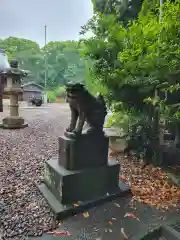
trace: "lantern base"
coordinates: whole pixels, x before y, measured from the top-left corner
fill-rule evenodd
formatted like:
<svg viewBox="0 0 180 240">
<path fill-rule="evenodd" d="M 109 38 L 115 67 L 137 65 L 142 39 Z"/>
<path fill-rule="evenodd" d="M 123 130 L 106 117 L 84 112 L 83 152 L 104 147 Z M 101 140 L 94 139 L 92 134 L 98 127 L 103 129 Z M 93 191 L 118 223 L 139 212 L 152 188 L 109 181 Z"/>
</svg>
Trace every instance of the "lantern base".
<svg viewBox="0 0 180 240">
<path fill-rule="evenodd" d="M 9 116 L 5 118 L 4 117 L 2 124 L 0 124 L 1 129 L 2 128 L 9 129 L 18 129 L 27 127 L 29 125 L 26 123 L 24 123 L 24 119 L 18 116 Z"/>
</svg>

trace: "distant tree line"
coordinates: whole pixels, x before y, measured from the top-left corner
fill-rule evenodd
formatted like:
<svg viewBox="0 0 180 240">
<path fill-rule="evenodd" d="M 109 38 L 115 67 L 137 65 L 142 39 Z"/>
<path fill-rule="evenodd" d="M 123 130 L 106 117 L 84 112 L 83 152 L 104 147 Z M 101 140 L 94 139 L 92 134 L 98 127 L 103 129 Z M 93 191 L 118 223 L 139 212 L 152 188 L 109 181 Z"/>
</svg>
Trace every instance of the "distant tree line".
<svg viewBox="0 0 180 240">
<path fill-rule="evenodd" d="M 50 42 L 42 48 L 35 42 L 26 39 L 13 37 L 10 37 L 3 40 L 0 38 L 0 48 L 3 48 L 7 52 L 9 60 L 14 59 L 14 58 L 18 60 L 21 68 L 30 71 L 29 76 L 23 80 L 26 82 L 29 81 L 33 81 L 43 86 L 44 86 L 45 70 L 45 55 L 47 58 L 47 88 L 51 90 L 64 85 L 69 81 L 78 82 L 85 82 L 85 60 L 80 56 L 81 46 L 78 42 L 74 41 L 66 41 L 62 42 L 60 41 L 54 42 Z"/>
</svg>

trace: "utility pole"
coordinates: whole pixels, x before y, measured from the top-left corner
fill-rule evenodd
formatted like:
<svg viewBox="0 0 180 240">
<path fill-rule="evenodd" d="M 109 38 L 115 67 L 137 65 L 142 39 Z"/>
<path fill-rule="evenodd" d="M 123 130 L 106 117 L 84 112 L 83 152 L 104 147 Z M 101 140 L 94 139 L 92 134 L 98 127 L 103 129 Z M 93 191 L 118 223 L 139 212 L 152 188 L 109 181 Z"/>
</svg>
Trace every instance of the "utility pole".
<svg viewBox="0 0 180 240">
<path fill-rule="evenodd" d="M 45 48 L 44 55 L 44 59 L 45 63 L 44 61 L 45 66 L 45 70 L 44 81 L 44 86 L 45 90 L 44 101 L 45 105 L 47 102 L 47 97 L 46 93 L 47 85 L 47 78 L 48 74 L 47 65 L 47 52 Z M 45 25 L 45 46 L 43 47 L 46 47 L 47 41 L 47 25 Z"/>
<path fill-rule="evenodd" d="M 44 54 L 45 62 L 45 77 L 44 82 L 45 88 L 46 90 L 47 80 L 47 54 L 45 49 L 45 56 Z M 45 25 L 45 47 L 47 43 L 47 25 Z"/>
</svg>

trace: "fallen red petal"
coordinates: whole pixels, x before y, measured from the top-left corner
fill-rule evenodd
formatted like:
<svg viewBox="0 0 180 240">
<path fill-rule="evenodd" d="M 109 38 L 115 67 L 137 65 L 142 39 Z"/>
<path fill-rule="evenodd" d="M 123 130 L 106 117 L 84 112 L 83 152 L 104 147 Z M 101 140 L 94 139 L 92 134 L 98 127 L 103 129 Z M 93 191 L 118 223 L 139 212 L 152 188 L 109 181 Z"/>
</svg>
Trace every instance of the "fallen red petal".
<svg viewBox="0 0 180 240">
<path fill-rule="evenodd" d="M 121 175 L 120 178 L 120 180 L 126 181 L 126 180 L 125 176 Z"/>
<path fill-rule="evenodd" d="M 59 235 L 63 235 L 70 236 L 71 234 L 67 231 L 62 230 L 60 231 L 55 231 L 57 230 L 51 232 L 47 232 L 48 234 Z"/>
</svg>

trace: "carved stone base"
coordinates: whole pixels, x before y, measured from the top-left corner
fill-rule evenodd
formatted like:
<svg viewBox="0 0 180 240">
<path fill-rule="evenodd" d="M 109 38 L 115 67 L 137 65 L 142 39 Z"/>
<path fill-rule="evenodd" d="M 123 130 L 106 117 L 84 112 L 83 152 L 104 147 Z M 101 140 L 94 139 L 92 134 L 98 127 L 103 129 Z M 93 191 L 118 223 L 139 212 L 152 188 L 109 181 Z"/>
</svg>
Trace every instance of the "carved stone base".
<svg viewBox="0 0 180 240">
<path fill-rule="evenodd" d="M 18 116 L 14 117 L 16 116 L 9 116 L 5 118 L 4 117 L 2 124 L 1 123 L 0 127 L 7 129 L 15 129 L 24 128 L 28 126 L 28 124 L 26 123 L 24 123 L 24 119 Z"/>
<path fill-rule="evenodd" d="M 112 191 L 105 195 L 95 197 L 89 201 L 85 201 L 78 203 L 80 204 L 75 204 L 63 205 L 55 196 L 44 183 L 40 184 L 38 187 L 41 193 L 46 200 L 49 205 L 55 216 L 55 219 L 59 221 L 72 216 L 79 213 L 83 212 L 92 207 L 95 207 L 106 202 L 108 202 L 116 199 L 119 197 L 125 197 L 132 194 L 129 186 L 123 182 L 119 180 L 119 186 L 116 190 L 118 191 Z"/>
<path fill-rule="evenodd" d="M 48 186 L 50 190 L 62 204 L 71 204 L 80 201 L 84 201 L 93 199 L 95 197 L 101 196 L 111 191 L 115 191 L 118 189 L 119 177 L 120 165 L 114 160 L 109 161 L 107 165 L 86 169 L 76 171 L 68 170 L 58 164 L 58 157 L 56 156 L 50 160 L 45 162 L 45 170 L 44 183 Z"/>
<path fill-rule="evenodd" d="M 118 163 L 114 160 L 109 161 L 107 165 L 98 167 L 91 169 L 86 169 L 77 171 L 73 171 L 67 170 L 58 164 L 58 157 L 54 157 L 45 163 L 45 170 L 44 183 L 38 186 L 41 192 L 49 204 L 58 219 L 62 219 L 63 218 L 85 210 L 86 208 L 91 207 L 104 202 L 114 199 L 119 196 L 124 196 L 131 192 L 129 186 L 119 181 L 119 171 L 120 167 Z"/>
</svg>

